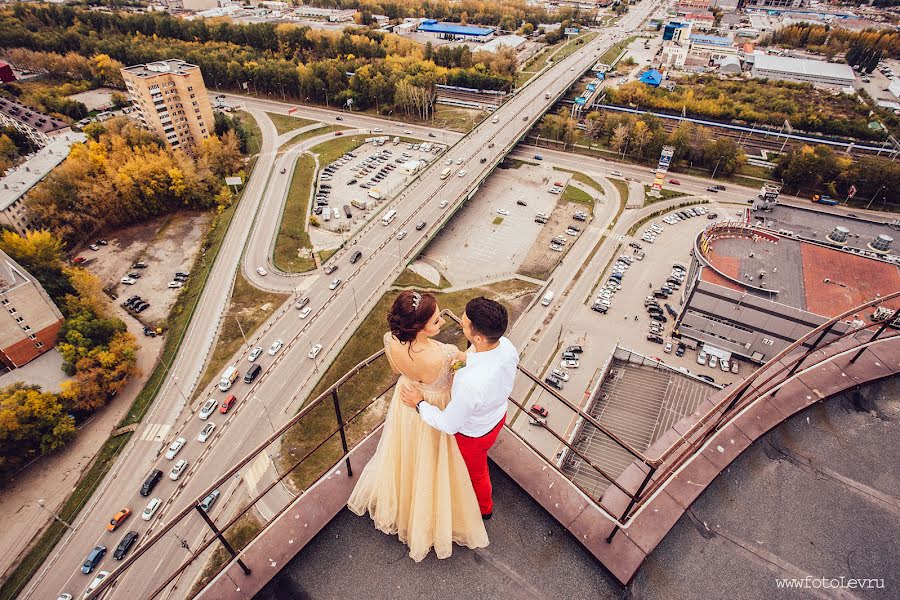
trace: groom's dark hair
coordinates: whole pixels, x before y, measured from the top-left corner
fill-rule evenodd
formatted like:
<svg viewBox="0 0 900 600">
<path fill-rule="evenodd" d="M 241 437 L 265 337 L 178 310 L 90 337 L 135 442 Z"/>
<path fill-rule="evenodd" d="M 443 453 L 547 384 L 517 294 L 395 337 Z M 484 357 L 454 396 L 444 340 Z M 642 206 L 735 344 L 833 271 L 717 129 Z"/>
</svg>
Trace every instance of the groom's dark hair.
<svg viewBox="0 0 900 600">
<path fill-rule="evenodd" d="M 506 309 L 501 303 L 482 297 L 478 297 L 469 301 L 465 308 L 465 313 L 471 323 L 473 329 L 492 343 L 496 342 L 505 334 L 508 324 L 508 314 Z"/>
</svg>

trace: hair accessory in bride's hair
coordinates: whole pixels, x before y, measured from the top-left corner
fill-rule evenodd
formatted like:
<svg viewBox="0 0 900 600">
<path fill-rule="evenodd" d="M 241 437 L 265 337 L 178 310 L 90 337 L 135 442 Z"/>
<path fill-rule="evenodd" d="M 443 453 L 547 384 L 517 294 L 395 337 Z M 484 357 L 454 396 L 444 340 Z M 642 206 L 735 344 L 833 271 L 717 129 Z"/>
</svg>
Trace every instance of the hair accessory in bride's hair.
<svg viewBox="0 0 900 600">
<path fill-rule="evenodd" d="M 421 295 L 417 292 L 413 292 L 412 295 L 413 299 L 412 302 L 412 306 L 414 310 L 418 310 L 421 299 Z"/>
</svg>

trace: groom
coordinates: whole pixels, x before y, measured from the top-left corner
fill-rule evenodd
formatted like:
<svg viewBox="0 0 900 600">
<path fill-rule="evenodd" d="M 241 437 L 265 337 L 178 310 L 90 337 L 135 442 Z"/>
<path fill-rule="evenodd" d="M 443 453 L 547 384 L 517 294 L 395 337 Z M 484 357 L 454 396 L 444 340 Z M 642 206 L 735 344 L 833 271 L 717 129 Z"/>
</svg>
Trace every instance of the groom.
<svg viewBox="0 0 900 600">
<path fill-rule="evenodd" d="M 462 326 L 465 337 L 471 343 L 465 366 L 456 373 L 451 390 L 451 399 L 444 411 L 425 402 L 418 388 L 404 385 L 400 395 L 404 403 L 416 409 L 425 423 L 448 434 L 454 434 L 468 470 L 483 519 L 491 519 L 493 508 L 492 491 L 487 462 L 487 453 L 495 442 L 505 421 L 509 395 L 512 391 L 518 362 L 518 351 L 504 335 L 508 325 L 507 311 L 500 303 L 481 297 L 468 301 L 462 319 Z"/>
</svg>

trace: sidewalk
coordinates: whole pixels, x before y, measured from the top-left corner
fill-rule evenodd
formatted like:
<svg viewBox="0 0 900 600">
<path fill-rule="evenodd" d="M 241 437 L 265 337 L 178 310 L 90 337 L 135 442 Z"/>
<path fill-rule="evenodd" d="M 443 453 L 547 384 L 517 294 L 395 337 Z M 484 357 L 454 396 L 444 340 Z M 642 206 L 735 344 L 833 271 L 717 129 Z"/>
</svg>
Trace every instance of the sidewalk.
<svg viewBox="0 0 900 600">
<path fill-rule="evenodd" d="M 52 518 L 51 513 L 59 509 L 95 456 L 126 413 L 141 390 L 153 369 L 162 348 L 163 337 L 151 338 L 142 335 L 142 325 L 113 303 L 114 314 L 126 323 L 130 332 L 136 336 L 140 345 L 137 355 L 137 365 L 142 375 L 131 381 L 112 402 L 100 410 L 81 427 L 75 439 L 61 451 L 39 458 L 12 479 L 0 494 L 0 573 L 6 573 L 32 541 L 40 535 Z M 37 504 L 41 499 L 46 509 Z"/>
</svg>

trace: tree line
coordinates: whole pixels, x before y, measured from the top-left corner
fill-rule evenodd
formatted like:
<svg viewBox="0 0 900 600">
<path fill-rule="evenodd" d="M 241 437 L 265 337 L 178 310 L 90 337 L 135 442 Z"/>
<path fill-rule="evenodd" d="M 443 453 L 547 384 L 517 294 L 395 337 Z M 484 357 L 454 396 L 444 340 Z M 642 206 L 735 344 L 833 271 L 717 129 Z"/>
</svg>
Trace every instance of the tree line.
<svg viewBox="0 0 900 600">
<path fill-rule="evenodd" d="M 844 56 L 849 64 L 861 67 L 864 72 L 871 72 L 882 58 L 900 58 L 900 32 L 887 28 L 881 29 L 871 28 L 860 31 L 853 31 L 837 26 L 808 23 L 800 23 L 776 29 L 764 42 L 787 48 L 798 48 L 825 55 L 829 60 L 837 56 Z"/>
<path fill-rule="evenodd" d="M 869 128 L 869 109 L 854 97 L 841 94 L 833 95 L 818 90 L 809 84 L 757 79 L 723 80 L 711 74 L 679 78 L 673 91 L 660 87 L 656 88 L 634 81 L 612 88 L 605 88 L 608 104 L 658 110 L 672 114 L 706 117 L 722 121 L 734 121 L 778 127 L 787 119 L 793 128 L 807 132 L 861 139 L 883 140 L 886 136 L 883 131 L 875 131 Z"/>
<path fill-rule="evenodd" d="M 136 363 L 137 343 L 122 321 L 109 315 L 102 301 L 101 283 L 85 269 L 66 267 L 64 261 L 64 244 L 47 230 L 30 233 L 24 237 L 7 230 L 0 237 L 0 248 L 38 279 L 63 313 L 64 322 L 58 334 L 57 347 L 64 359 L 63 370 L 72 378 L 62 383 L 60 393 L 44 391 L 40 387 L 19 382 L 0 390 L 0 476 L 4 480 L 29 461 L 43 453 L 51 452 L 62 447 L 76 435 L 76 425 L 105 404 L 126 385 L 128 380 L 138 374 Z"/>
<path fill-rule="evenodd" d="M 846 155 L 838 154 L 828 146 L 823 145 L 807 146 L 792 148 L 780 158 L 774 172 L 774 177 L 783 179 L 786 188 L 797 194 L 819 192 L 823 192 L 842 199 L 846 197 L 852 185 L 857 188 L 857 197 L 882 200 L 894 203 L 900 198 L 900 164 L 883 157 L 864 155 L 852 159 Z"/>
<path fill-rule="evenodd" d="M 92 123 L 84 128 L 89 137 L 85 143 L 74 145 L 68 158 L 27 194 L 26 201 L 34 222 L 65 242 L 73 244 L 93 236 L 101 230 L 136 223 L 178 208 L 207 209 L 216 206 L 228 206 L 232 194 L 223 183 L 223 177 L 238 174 L 244 165 L 235 131 L 226 131 L 221 138 L 214 136 L 201 142 L 194 157 L 177 150 L 169 151 L 158 137 L 123 116 L 101 123 Z"/>
</svg>

